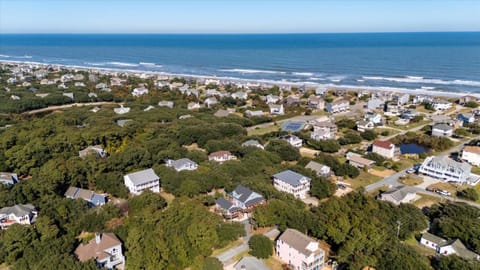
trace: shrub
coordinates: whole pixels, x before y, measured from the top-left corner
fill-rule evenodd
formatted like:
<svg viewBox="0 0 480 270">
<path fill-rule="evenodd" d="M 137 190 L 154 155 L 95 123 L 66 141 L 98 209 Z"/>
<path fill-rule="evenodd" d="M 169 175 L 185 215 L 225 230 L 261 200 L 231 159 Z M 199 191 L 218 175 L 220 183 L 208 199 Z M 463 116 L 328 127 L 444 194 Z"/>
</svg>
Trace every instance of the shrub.
<svg viewBox="0 0 480 270">
<path fill-rule="evenodd" d="M 249 242 L 250 254 L 258 258 L 263 259 L 269 258 L 272 255 L 273 251 L 273 242 L 267 237 L 263 235 L 254 235 L 250 238 Z"/>
</svg>

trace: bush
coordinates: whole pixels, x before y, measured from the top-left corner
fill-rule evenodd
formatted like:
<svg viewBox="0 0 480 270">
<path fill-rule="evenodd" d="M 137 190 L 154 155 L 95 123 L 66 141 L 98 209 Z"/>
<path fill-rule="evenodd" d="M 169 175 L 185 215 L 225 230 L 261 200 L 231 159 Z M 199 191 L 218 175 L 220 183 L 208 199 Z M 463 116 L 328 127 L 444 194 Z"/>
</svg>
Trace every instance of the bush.
<svg viewBox="0 0 480 270">
<path fill-rule="evenodd" d="M 322 140 L 318 141 L 311 139 L 307 141 L 307 144 L 312 147 L 316 150 L 319 150 L 323 152 L 332 153 L 338 152 L 338 151 L 341 147 L 337 141 L 335 140 Z"/>
<path fill-rule="evenodd" d="M 248 253 L 260 259 L 265 259 L 270 257 L 273 253 L 273 242 L 267 237 L 263 235 L 253 235 L 250 239 L 248 245 L 249 243 L 250 252 Z"/>
<path fill-rule="evenodd" d="M 458 197 L 461 197 L 469 200 L 476 201 L 479 199 L 479 195 L 477 191 L 473 188 L 466 188 L 466 189 L 458 191 L 457 194 Z"/>
<path fill-rule="evenodd" d="M 360 134 L 363 139 L 370 141 L 374 140 L 377 136 L 377 134 L 372 130 L 366 130 L 366 131 Z"/>
<path fill-rule="evenodd" d="M 476 102 L 474 101 L 470 101 L 464 104 L 466 105 L 463 106 L 471 108 L 476 108 L 480 105 Z"/>
</svg>

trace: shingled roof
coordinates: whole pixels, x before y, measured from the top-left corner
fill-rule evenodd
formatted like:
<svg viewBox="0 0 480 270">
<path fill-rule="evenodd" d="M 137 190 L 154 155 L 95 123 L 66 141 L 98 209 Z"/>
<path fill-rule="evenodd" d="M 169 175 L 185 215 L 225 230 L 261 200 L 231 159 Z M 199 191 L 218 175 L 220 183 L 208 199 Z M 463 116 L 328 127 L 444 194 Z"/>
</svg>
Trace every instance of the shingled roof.
<svg viewBox="0 0 480 270">
<path fill-rule="evenodd" d="M 110 255 L 104 251 L 118 245 L 122 244 L 120 240 L 112 233 L 104 233 L 100 235 L 100 240 L 98 244 L 95 238 L 91 239 L 87 244 L 80 244 L 75 251 L 76 255 L 81 262 L 87 261 L 91 259 L 104 259 Z"/>
</svg>

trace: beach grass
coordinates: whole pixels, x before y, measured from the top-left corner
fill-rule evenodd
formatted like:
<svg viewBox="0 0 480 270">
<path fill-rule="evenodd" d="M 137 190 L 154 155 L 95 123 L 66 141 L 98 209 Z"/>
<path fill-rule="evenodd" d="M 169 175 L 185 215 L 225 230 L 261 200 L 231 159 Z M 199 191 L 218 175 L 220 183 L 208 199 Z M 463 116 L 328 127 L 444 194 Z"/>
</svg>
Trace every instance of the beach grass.
<svg viewBox="0 0 480 270">
<path fill-rule="evenodd" d="M 279 126 L 275 125 L 268 125 L 270 126 L 259 127 L 252 129 L 248 130 L 248 133 L 247 131 L 248 136 L 257 135 L 263 135 L 272 132 L 277 131 L 279 130 Z"/>
</svg>

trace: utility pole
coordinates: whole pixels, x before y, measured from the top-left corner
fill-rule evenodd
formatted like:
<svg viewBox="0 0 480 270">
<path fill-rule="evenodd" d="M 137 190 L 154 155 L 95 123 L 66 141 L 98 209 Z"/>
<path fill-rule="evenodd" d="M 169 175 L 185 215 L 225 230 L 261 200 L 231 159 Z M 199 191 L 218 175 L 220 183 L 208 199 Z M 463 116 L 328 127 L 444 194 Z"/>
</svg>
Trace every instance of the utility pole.
<svg viewBox="0 0 480 270">
<path fill-rule="evenodd" d="M 402 224 L 398 219 L 397 221 L 397 240 L 399 238 L 400 228 Z"/>
</svg>

